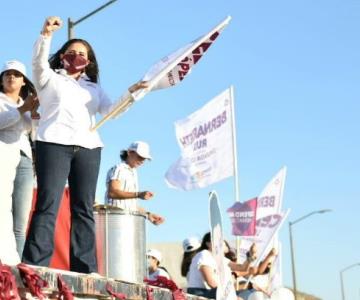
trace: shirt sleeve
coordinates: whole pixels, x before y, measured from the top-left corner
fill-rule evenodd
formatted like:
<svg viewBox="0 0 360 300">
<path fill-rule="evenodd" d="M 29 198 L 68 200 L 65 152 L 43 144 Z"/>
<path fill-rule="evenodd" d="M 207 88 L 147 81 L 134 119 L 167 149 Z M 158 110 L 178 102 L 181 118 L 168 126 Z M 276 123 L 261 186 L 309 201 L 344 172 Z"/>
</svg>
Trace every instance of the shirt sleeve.
<svg viewBox="0 0 360 300">
<path fill-rule="evenodd" d="M 103 89 L 100 88 L 100 93 L 99 98 L 100 96 L 99 114 L 106 115 L 113 111 L 114 109 L 119 108 L 119 113 L 116 114 L 112 117 L 116 117 L 122 113 L 126 112 L 134 102 L 134 99 L 132 95 L 129 91 L 126 91 L 117 101 L 113 103 L 103 90 Z"/>
<path fill-rule="evenodd" d="M 113 167 L 110 173 L 109 179 L 110 181 L 113 180 L 123 181 L 124 179 L 124 170 L 121 166 L 117 166 Z"/>
<path fill-rule="evenodd" d="M 202 266 L 214 267 L 214 260 L 210 252 L 206 251 L 202 251 L 198 261 L 197 264 L 198 270 Z"/>
<path fill-rule="evenodd" d="M 48 60 L 49 56 L 51 41 L 51 37 L 47 37 L 40 35 L 33 48 L 32 66 L 33 76 L 33 82 L 35 86 L 38 90 L 42 89 L 46 84 L 52 75 L 53 71 L 50 67 Z"/>
<path fill-rule="evenodd" d="M 0 129 L 3 129 L 11 126 L 18 122 L 20 120 L 21 116 L 20 112 L 15 107 L 8 110 L 4 110 L 4 109 L 1 105 L 0 108 Z"/>
</svg>

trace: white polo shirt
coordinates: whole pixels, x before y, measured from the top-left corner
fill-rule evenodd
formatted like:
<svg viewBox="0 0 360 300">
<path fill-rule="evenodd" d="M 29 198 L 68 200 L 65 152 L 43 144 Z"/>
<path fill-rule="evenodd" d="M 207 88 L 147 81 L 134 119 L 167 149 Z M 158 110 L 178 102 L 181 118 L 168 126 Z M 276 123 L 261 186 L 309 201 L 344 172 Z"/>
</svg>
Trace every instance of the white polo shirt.
<svg viewBox="0 0 360 300">
<path fill-rule="evenodd" d="M 31 130 L 31 119 L 30 114 L 31 113 L 27 112 L 21 115 L 17 108 L 23 105 L 24 101 L 22 99 L 17 103 L 12 102 L 6 94 L 0 92 L 0 141 L 9 144 L 13 144 L 21 150 L 30 158 L 32 157 L 32 153 L 30 144 L 28 138 L 29 134 Z"/>
<path fill-rule="evenodd" d="M 96 124 L 95 113 L 106 114 L 113 110 L 117 103 L 112 103 L 99 84 L 91 82 L 85 74 L 76 80 L 67 75 L 66 70 L 59 70 L 56 72 L 50 68 L 48 61 L 51 41 L 51 37 L 46 37 L 41 35 L 34 45 L 32 62 L 33 68 L 33 78 L 34 84 L 38 92 L 41 110 L 41 116 L 37 133 L 36 140 L 67 145 L 76 145 L 91 149 L 104 146 L 97 131 L 89 130 Z M 120 98 L 119 102 L 131 94 L 127 93 Z"/>
<path fill-rule="evenodd" d="M 131 168 L 128 164 L 122 162 L 114 166 L 108 171 L 106 181 L 106 189 L 108 189 L 108 186 L 111 180 L 118 180 L 120 183 L 120 187 L 122 191 L 129 192 L 136 192 L 139 190 L 138 185 L 138 179 L 137 172 L 135 168 Z M 105 203 L 109 205 L 115 206 L 123 209 L 127 211 L 138 211 L 138 202 L 137 198 L 128 199 L 124 200 L 116 199 L 109 198 L 106 191 L 105 198 Z"/>
</svg>

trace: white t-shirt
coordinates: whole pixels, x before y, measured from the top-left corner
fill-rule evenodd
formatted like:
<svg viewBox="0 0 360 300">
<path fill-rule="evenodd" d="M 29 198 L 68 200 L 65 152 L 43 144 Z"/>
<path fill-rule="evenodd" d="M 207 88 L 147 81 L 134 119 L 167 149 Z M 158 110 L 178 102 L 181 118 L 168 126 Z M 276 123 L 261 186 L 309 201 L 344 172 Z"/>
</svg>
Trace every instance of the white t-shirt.
<svg viewBox="0 0 360 300">
<path fill-rule="evenodd" d="M 216 262 L 211 252 L 207 250 L 203 250 L 196 254 L 192 260 L 187 277 L 188 284 L 188 288 L 200 288 L 211 289 L 211 287 L 207 284 L 202 275 L 200 271 L 200 266 L 206 266 L 210 267 L 213 271 L 215 276 L 215 279 L 218 283 L 217 267 Z M 224 257 L 224 262 L 227 268 L 229 263 L 228 259 Z"/>
<path fill-rule="evenodd" d="M 158 269 L 154 272 L 148 275 L 148 279 L 154 281 L 152 280 L 156 280 L 158 276 L 167 277 L 165 278 L 170 279 L 170 276 L 169 275 L 165 270 L 161 268 L 156 268 Z"/>
<path fill-rule="evenodd" d="M 138 185 L 138 179 L 137 172 L 135 168 L 131 168 L 128 164 L 122 162 L 114 166 L 108 171 L 106 181 L 106 187 L 108 190 L 108 186 L 111 180 L 118 180 L 120 183 L 120 190 L 128 192 L 136 192 L 139 190 Z M 137 198 L 128 199 L 124 200 L 116 199 L 109 198 L 106 191 L 105 198 L 105 203 L 109 205 L 115 206 L 131 212 L 138 210 L 138 203 Z"/>
<path fill-rule="evenodd" d="M 216 272 L 216 264 L 215 260 L 212 255 L 208 250 L 202 250 L 202 251 L 196 254 L 193 258 L 191 262 L 187 278 L 188 282 L 188 288 L 203 288 L 210 289 L 210 287 L 206 284 L 200 271 L 200 267 L 203 266 L 207 266 L 211 268 Z"/>
</svg>

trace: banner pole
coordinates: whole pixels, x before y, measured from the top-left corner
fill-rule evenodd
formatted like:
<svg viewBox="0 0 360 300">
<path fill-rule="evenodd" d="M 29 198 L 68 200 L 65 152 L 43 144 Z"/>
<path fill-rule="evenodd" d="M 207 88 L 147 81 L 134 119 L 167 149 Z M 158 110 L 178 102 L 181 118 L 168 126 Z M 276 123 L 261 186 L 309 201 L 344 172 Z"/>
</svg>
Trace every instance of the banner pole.
<svg viewBox="0 0 360 300">
<path fill-rule="evenodd" d="M 240 202 L 240 196 L 238 172 L 237 152 L 236 133 L 235 117 L 234 92 L 234 88 L 231 84 L 230 89 L 230 96 L 231 108 L 232 130 L 233 150 L 234 172 L 234 180 L 235 200 L 236 202 Z M 240 254 L 241 240 L 239 236 L 236 236 L 236 251 L 237 263 L 240 263 Z"/>
<path fill-rule="evenodd" d="M 239 185 L 238 174 L 237 153 L 236 132 L 235 119 L 234 98 L 234 89 L 232 85 L 230 88 L 231 108 L 232 127 L 233 151 L 234 171 L 234 180 L 235 194 L 235 198 L 236 202 L 240 202 Z"/>
<path fill-rule="evenodd" d="M 134 100 L 131 94 L 130 94 L 115 107 L 114 110 L 113 110 L 102 118 L 92 129 L 91 127 L 91 131 L 94 131 L 101 127 L 105 122 L 112 118 L 116 116 L 120 113 L 126 111 L 134 102 Z"/>
</svg>

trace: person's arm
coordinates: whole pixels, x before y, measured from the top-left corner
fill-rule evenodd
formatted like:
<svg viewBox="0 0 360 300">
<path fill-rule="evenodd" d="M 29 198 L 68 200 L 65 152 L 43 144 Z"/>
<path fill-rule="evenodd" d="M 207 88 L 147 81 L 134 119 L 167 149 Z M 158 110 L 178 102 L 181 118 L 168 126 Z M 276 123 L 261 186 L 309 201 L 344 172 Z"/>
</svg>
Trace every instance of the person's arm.
<svg viewBox="0 0 360 300">
<path fill-rule="evenodd" d="M 100 87 L 100 92 L 99 96 L 100 98 L 99 113 L 105 116 L 106 115 L 112 112 L 115 108 L 119 109 L 118 113 L 112 117 L 116 117 L 120 114 L 125 112 L 132 106 L 135 101 L 133 97 L 132 98 L 132 93 L 136 92 L 136 91 L 147 87 L 148 86 L 147 82 L 143 81 L 139 81 L 128 88 L 128 89 L 117 101 L 113 103 L 102 89 Z"/>
<path fill-rule="evenodd" d="M 247 260 L 242 264 L 241 264 L 230 261 L 228 265 L 232 271 L 239 272 L 240 277 L 241 276 L 245 276 L 248 275 L 249 267 L 250 269 L 250 263 L 252 263 L 248 260 Z"/>
<path fill-rule="evenodd" d="M 7 106 L 6 108 L 4 104 L 0 104 L 0 129 L 4 129 L 13 125 L 18 122 L 23 114 L 28 111 L 31 111 L 35 104 L 35 98 L 31 98 L 27 97 L 29 98 L 25 100 L 23 105 L 17 108 Z"/>
<path fill-rule="evenodd" d="M 53 32 L 57 30 L 62 26 L 62 20 L 58 17 L 48 17 L 45 21 L 40 36 L 36 42 L 33 49 L 32 65 L 33 71 L 33 80 L 35 85 L 38 90 L 42 89 L 46 84 L 50 78 L 53 71 L 50 68 L 48 60 L 50 51 L 51 39 Z"/>
<path fill-rule="evenodd" d="M 159 225 L 165 222 L 165 218 L 161 216 L 150 212 L 145 210 L 143 207 L 138 206 L 138 210 L 140 214 L 144 215 L 151 223 L 155 225 Z"/>
<path fill-rule="evenodd" d="M 143 200 L 147 200 L 151 199 L 154 195 L 154 193 L 149 191 L 141 191 L 131 192 L 123 191 L 121 188 L 121 184 L 120 180 L 111 180 L 108 185 L 108 189 L 107 193 L 109 198 L 123 200 L 138 198 Z"/>
<path fill-rule="evenodd" d="M 250 268 L 250 264 L 256 260 L 257 256 L 257 250 L 256 245 L 257 244 L 253 243 L 250 248 L 247 254 L 247 258 L 245 262 L 242 264 L 237 263 L 230 261 L 229 262 L 229 266 L 231 270 L 237 272 L 241 272 L 238 274 L 243 274 L 239 276 L 244 276 L 248 275 Z"/>
<path fill-rule="evenodd" d="M 0 105 L 0 129 L 4 129 L 13 125 L 20 120 L 21 115 L 18 109 L 14 108 L 10 108 L 9 110 L 3 110 L 3 109 Z"/>
<path fill-rule="evenodd" d="M 275 248 L 272 248 L 270 252 L 269 252 L 265 258 L 259 265 L 258 270 L 258 274 L 263 274 L 271 261 L 272 261 L 273 257 L 275 257 L 277 255 L 276 250 Z"/>
<path fill-rule="evenodd" d="M 217 283 L 214 277 L 214 272 L 212 268 L 208 266 L 204 265 L 201 265 L 199 268 L 200 273 L 201 273 L 204 280 L 207 284 L 208 286 L 212 288 L 216 288 L 217 287 Z"/>
</svg>

